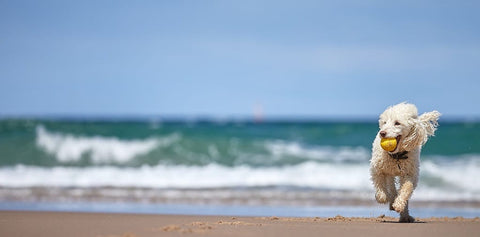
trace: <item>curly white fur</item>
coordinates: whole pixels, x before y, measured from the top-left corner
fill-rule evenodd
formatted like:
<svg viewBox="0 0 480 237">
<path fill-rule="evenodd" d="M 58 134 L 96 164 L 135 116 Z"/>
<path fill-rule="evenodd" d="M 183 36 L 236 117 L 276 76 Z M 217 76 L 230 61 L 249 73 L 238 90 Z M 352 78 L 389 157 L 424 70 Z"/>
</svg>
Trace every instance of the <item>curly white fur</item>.
<svg viewBox="0 0 480 237">
<path fill-rule="evenodd" d="M 421 148 L 426 142 L 430 136 L 433 136 L 438 124 L 437 120 L 441 114 L 437 111 L 428 112 L 418 116 L 416 105 L 405 103 L 401 103 L 387 108 L 380 116 L 379 123 L 380 129 L 373 143 L 370 172 L 372 181 L 376 191 L 375 196 L 378 203 L 390 203 L 390 210 L 394 210 L 400 213 L 400 222 L 414 222 L 414 218 L 409 215 L 408 206 L 408 201 L 417 185 L 419 172 L 419 159 Z M 398 142 L 394 151 L 388 152 L 381 148 L 380 143 L 382 137 L 389 138 L 396 138 Z M 389 154 L 394 154 L 407 151 L 408 159 L 394 159 Z M 398 191 L 396 185 L 396 177 L 398 177 L 399 186 Z"/>
</svg>

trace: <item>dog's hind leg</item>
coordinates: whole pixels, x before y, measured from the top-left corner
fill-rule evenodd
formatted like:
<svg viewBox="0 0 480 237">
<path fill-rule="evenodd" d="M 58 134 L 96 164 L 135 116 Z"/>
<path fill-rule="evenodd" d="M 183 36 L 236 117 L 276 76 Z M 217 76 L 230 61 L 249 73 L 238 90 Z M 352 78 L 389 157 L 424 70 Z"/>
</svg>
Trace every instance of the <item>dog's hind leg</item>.
<svg viewBox="0 0 480 237">
<path fill-rule="evenodd" d="M 396 197 L 397 197 L 397 191 L 395 181 L 395 177 L 391 176 L 393 177 L 386 177 L 387 195 L 387 201 L 389 202 L 389 206 L 390 210 L 394 210 L 393 205 L 394 202 Z"/>
</svg>

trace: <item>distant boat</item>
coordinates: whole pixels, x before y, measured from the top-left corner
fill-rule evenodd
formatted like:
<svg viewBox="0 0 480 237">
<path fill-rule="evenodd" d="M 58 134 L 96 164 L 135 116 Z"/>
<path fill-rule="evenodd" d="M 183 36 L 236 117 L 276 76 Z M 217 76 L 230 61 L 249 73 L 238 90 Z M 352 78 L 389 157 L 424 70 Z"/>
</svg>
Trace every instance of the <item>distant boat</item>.
<svg viewBox="0 0 480 237">
<path fill-rule="evenodd" d="M 254 106 L 253 111 L 253 115 L 254 121 L 255 123 L 259 123 L 263 122 L 264 118 L 264 112 L 263 107 L 260 103 L 256 103 Z"/>
</svg>

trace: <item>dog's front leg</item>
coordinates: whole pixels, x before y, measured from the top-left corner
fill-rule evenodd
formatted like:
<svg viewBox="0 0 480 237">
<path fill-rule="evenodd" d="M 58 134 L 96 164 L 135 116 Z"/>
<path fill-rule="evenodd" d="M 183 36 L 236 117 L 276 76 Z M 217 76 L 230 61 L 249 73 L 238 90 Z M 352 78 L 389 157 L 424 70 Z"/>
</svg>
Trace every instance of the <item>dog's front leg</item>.
<svg viewBox="0 0 480 237">
<path fill-rule="evenodd" d="M 394 210 L 400 213 L 404 212 L 406 208 L 408 209 L 408 201 L 410 198 L 415 188 L 418 180 L 411 176 L 403 176 L 401 177 L 400 178 L 400 189 L 396 198 L 392 206 Z M 407 211 L 408 214 L 408 210 Z"/>
<path fill-rule="evenodd" d="M 400 217 L 399 222 L 407 223 L 411 223 L 415 221 L 415 219 L 411 216 L 409 215 L 408 204 L 408 200 L 407 203 L 403 211 L 401 212 L 400 213 Z"/>
<path fill-rule="evenodd" d="M 386 177 L 384 174 L 372 173 L 372 179 L 376 192 L 375 197 L 378 203 L 387 203 L 387 193 L 388 193 L 386 185 L 387 185 L 386 178 Z"/>
</svg>

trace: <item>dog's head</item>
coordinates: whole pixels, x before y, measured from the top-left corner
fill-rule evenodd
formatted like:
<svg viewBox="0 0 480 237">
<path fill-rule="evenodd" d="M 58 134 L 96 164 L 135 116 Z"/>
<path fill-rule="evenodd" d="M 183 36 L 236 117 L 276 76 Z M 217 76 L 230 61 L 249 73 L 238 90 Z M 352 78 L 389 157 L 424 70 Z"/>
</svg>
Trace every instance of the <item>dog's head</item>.
<svg viewBox="0 0 480 237">
<path fill-rule="evenodd" d="M 428 112 L 418 116 L 416 105 L 405 103 L 401 103 L 387 108 L 380 116 L 379 123 L 380 129 L 378 135 L 381 138 L 396 138 L 397 142 L 397 148 L 391 152 L 410 151 L 425 144 L 429 136 L 433 136 L 438 124 L 437 120 L 441 114 L 437 111 Z"/>
</svg>

